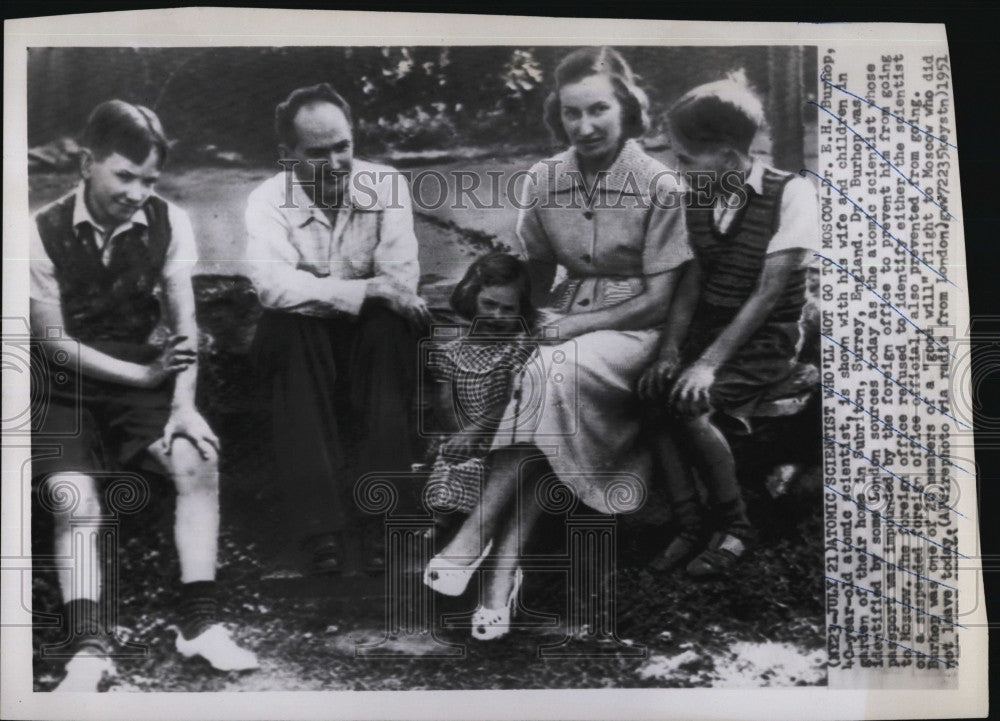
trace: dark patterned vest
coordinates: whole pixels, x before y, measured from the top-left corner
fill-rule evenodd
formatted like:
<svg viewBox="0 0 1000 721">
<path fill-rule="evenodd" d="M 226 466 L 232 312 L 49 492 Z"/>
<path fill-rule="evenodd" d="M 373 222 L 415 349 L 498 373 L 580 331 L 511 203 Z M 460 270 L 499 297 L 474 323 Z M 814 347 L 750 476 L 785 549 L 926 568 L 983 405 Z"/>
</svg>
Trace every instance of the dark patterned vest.
<svg viewBox="0 0 1000 721">
<path fill-rule="evenodd" d="M 764 169 L 761 195 L 748 187 L 747 201 L 724 234 L 719 232 L 714 222 L 712 208 L 697 207 L 689 201 L 687 209 L 687 223 L 692 249 L 702 268 L 702 310 L 721 324 L 728 323 L 757 288 L 770 242 L 779 226 L 782 192 L 793 174 Z M 792 273 L 784 290 L 766 322 L 798 322 L 805 300 L 805 269 L 801 267 Z"/>
<path fill-rule="evenodd" d="M 108 265 L 103 264 L 101 251 L 96 241 L 94 228 L 87 222 L 73 228 L 75 195 L 70 195 L 41 212 L 36 219 L 38 230 L 45 249 L 53 264 L 60 292 L 60 302 L 67 335 L 87 344 L 109 341 L 117 343 L 144 344 L 160 320 L 162 310 L 155 290 L 161 278 L 171 235 L 167 203 L 160 198 L 150 197 L 143 206 L 148 226 L 136 225 L 113 238 Z"/>
</svg>

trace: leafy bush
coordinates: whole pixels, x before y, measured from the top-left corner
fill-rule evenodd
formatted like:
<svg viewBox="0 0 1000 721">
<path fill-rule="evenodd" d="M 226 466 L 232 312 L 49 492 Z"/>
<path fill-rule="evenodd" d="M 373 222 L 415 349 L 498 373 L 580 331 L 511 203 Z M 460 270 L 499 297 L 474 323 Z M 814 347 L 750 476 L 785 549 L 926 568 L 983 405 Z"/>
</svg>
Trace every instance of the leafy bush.
<svg viewBox="0 0 1000 721">
<path fill-rule="evenodd" d="M 491 46 L 403 47 L 32 48 L 28 60 L 28 110 L 29 148 L 78 134 L 90 110 L 101 101 L 116 97 L 150 106 L 159 113 L 170 136 L 176 139 L 176 157 L 200 162 L 199 148 L 213 145 L 224 152 L 237 152 L 252 162 L 274 159 L 273 111 L 275 106 L 295 87 L 330 81 L 352 105 L 357 125 L 360 154 L 375 154 L 391 150 L 443 149 L 455 144 L 469 146 L 508 144 L 535 148 L 550 141 L 542 120 L 542 108 L 556 64 L 572 48 Z M 649 94 L 654 122 L 680 93 L 698 83 L 714 80 L 740 67 L 766 98 L 773 64 L 781 62 L 769 47 L 621 47 Z M 808 87 L 815 83 L 815 57 L 801 72 Z"/>
<path fill-rule="evenodd" d="M 379 117 L 375 123 L 360 117 L 356 123 L 356 132 L 359 144 L 368 148 L 384 150 L 419 150 L 435 147 L 447 147 L 456 138 L 456 128 L 443 103 L 435 103 L 429 109 L 419 105 L 400 112 L 393 118 Z"/>
</svg>

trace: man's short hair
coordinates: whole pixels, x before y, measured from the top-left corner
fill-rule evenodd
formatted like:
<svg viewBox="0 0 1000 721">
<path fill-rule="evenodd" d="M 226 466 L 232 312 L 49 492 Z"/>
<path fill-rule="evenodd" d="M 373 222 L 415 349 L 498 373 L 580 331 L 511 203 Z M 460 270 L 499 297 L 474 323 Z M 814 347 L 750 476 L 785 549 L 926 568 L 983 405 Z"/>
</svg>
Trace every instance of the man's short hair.
<svg viewBox="0 0 1000 721">
<path fill-rule="evenodd" d="M 158 117 L 153 111 L 146 107 L 115 99 L 100 104 L 91 112 L 81 136 L 81 145 L 92 153 L 97 160 L 102 160 L 114 153 L 118 153 L 138 165 L 144 163 L 153 149 L 157 151 L 160 167 L 165 162 L 169 143 Z"/>
<path fill-rule="evenodd" d="M 353 127 L 350 105 L 330 84 L 326 82 L 299 88 L 292 91 L 285 100 L 277 105 L 275 111 L 275 131 L 279 143 L 290 148 L 294 147 L 298 142 L 294 126 L 294 119 L 300 109 L 305 105 L 318 102 L 327 102 L 339 108 L 343 113 L 349 124 Z"/>
<path fill-rule="evenodd" d="M 760 100 L 745 82 L 737 78 L 728 78 L 695 87 L 683 95 L 668 111 L 668 121 L 671 129 L 679 141 L 690 149 L 710 147 L 732 148 L 748 154 L 751 143 L 765 121 L 763 106 Z"/>
</svg>

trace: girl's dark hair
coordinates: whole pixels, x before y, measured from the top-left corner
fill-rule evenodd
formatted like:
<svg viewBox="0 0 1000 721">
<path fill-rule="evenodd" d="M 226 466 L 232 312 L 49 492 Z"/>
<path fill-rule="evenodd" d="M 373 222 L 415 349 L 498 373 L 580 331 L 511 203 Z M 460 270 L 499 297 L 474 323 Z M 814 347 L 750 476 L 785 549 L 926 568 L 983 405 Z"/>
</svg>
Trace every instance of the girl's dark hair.
<svg viewBox="0 0 1000 721">
<path fill-rule="evenodd" d="M 285 100 L 276 106 L 275 113 L 275 129 L 278 142 L 290 148 L 294 148 L 298 141 L 294 125 L 295 116 L 304 105 L 320 102 L 330 103 L 342 111 L 349 124 L 353 127 L 350 105 L 330 84 L 326 82 L 293 90 Z"/>
<path fill-rule="evenodd" d="M 476 316 L 478 295 L 483 288 L 502 285 L 517 285 L 519 292 L 520 315 L 531 329 L 534 325 L 538 314 L 531 301 L 531 282 L 526 263 L 515 256 L 501 252 L 491 252 L 472 263 L 451 295 L 450 304 L 459 315 L 468 320 L 472 320 Z"/>
<path fill-rule="evenodd" d="M 96 160 L 100 161 L 117 152 L 137 164 L 143 164 L 153 149 L 157 151 L 160 167 L 165 163 L 169 143 L 159 119 L 153 111 L 146 107 L 115 99 L 101 103 L 91 112 L 81 136 L 81 145 L 92 153 Z"/>
<path fill-rule="evenodd" d="M 544 120 L 555 140 L 564 146 L 570 143 L 562 124 L 559 94 L 562 87 L 595 75 L 605 75 L 609 77 L 622 109 L 622 126 L 624 139 L 640 137 L 648 130 L 649 125 L 647 113 L 648 101 L 646 94 L 636 85 L 636 78 L 627 62 L 617 50 L 606 46 L 581 48 L 571 53 L 560 62 L 555 71 L 555 87 L 544 103 Z"/>
</svg>

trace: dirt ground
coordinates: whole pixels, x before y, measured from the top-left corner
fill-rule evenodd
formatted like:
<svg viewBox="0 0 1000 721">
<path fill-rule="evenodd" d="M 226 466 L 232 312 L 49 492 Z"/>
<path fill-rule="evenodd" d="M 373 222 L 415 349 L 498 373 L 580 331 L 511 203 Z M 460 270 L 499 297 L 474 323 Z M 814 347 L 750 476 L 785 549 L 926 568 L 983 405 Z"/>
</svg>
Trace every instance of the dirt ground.
<svg viewBox="0 0 1000 721">
<path fill-rule="evenodd" d="M 200 167 L 165 175 L 159 191 L 191 212 L 201 248 L 203 276 L 196 282 L 204 354 L 199 400 L 222 441 L 222 531 L 219 574 L 225 613 L 240 639 L 259 654 L 263 668 L 251 674 L 219 674 L 200 662 L 185 661 L 173 650 L 172 609 L 177 598 L 178 568 L 172 541 L 173 491 L 161 480 L 151 479 L 152 495 L 143 508 L 117 519 L 114 559 L 120 580 L 114 593 L 120 641 L 127 642 L 108 691 L 480 689 L 809 685 L 826 683 L 819 478 L 808 472 L 789 493 L 775 501 L 764 489 L 764 474 L 794 448 L 819 438 L 818 414 L 812 411 L 790 425 L 774 425 L 741 452 L 741 473 L 760 538 L 753 553 L 725 580 L 696 583 L 682 574 L 651 573 L 647 563 L 670 538 L 669 512 L 655 496 L 638 514 L 614 518 L 617 572 L 614 577 L 613 637 L 586 627 L 566 627 L 566 610 L 572 599 L 565 569 L 527 572 L 523 601 L 532 612 L 553 615 L 557 623 L 524 628 L 490 644 L 472 641 L 461 623 L 476 606 L 475 587 L 459 599 L 434 598 L 432 634 L 386 621 L 398 588 L 378 574 L 320 580 L 293 577 L 288 549 L 295 534 L 281 513 L 280 477 L 270 463 L 263 415 L 256 398 L 244 352 L 252 331 L 256 303 L 245 282 L 227 276 L 240 264 L 243 204 L 248 191 L 271 172 L 263 169 Z M 444 306 L 449 288 L 472 258 L 513 228 L 511 211 L 452 210 L 417 216 L 424 291 L 434 305 Z M 43 621 L 61 607 L 53 573 L 35 570 L 35 690 L 49 690 L 60 680 L 65 660 L 50 654 L 65 632 Z M 31 205 L 34 209 L 73 186 L 72 176 L 39 174 L 32 177 Z M 565 547 L 566 516 L 549 517 L 534 543 L 542 553 Z M 33 531 L 37 559 L 51 552 L 51 521 L 35 509 Z M 531 163 L 517 158 L 466 164 L 470 169 L 496 168 L 508 173 Z M 367 656 L 363 646 L 379 642 L 379 657 Z M 563 642 L 561 658 L 540 650 Z M 418 575 L 404 572 L 400 577 L 419 588 Z"/>
</svg>

